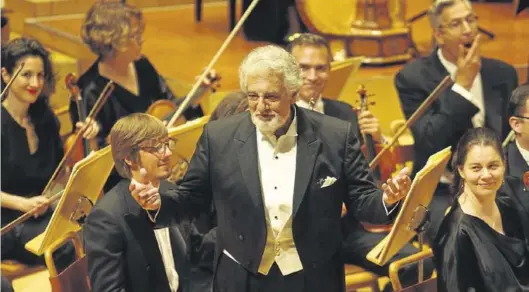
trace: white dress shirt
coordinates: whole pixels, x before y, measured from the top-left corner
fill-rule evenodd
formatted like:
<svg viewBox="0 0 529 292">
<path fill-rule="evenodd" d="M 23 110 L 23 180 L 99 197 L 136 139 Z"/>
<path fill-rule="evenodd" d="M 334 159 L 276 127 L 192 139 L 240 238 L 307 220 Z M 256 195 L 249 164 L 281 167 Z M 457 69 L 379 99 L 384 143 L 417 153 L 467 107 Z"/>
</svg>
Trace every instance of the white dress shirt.
<svg viewBox="0 0 529 292">
<path fill-rule="evenodd" d="M 172 247 L 169 233 L 169 229 L 167 227 L 163 228 L 154 230 L 155 235 L 162 258 L 163 263 L 167 278 L 169 282 L 170 288 L 172 292 L 177 292 L 179 285 L 179 277 L 175 267 L 173 254 L 172 251 Z"/>
<path fill-rule="evenodd" d="M 300 107 L 307 109 L 311 109 L 317 112 L 324 114 L 324 104 L 321 95 L 320 95 L 316 101 L 314 107 L 312 108 L 310 104 L 304 100 L 300 98 L 297 99 L 296 104 L 297 105 Z"/>
<path fill-rule="evenodd" d="M 167 278 L 172 292 L 177 292 L 179 285 L 179 277 L 175 267 L 173 254 L 172 251 L 172 247 L 170 237 L 169 230 L 166 226 L 165 228 L 155 229 L 154 232 L 162 258 L 163 263 Z M 149 216 L 149 219 L 154 223 L 160 209 L 159 208 L 154 217 L 154 219 L 147 209 L 146 211 Z M 137 186 L 142 185 L 134 179 L 131 179 L 131 183 Z M 151 183 L 148 184 L 152 187 Z"/>
<path fill-rule="evenodd" d="M 481 74 L 478 72 L 469 91 L 460 85 L 456 83 L 452 86 L 452 90 L 465 98 L 479 108 L 479 112 L 475 114 L 472 118 L 472 123 L 474 127 L 483 127 L 485 124 L 485 109 L 483 93 L 482 81 Z M 438 49 L 437 54 L 439 58 L 441 63 L 445 68 L 450 75 L 453 81 L 455 77 L 457 70 L 457 66 L 446 59 L 443 55 L 440 49 Z"/>
</svg>

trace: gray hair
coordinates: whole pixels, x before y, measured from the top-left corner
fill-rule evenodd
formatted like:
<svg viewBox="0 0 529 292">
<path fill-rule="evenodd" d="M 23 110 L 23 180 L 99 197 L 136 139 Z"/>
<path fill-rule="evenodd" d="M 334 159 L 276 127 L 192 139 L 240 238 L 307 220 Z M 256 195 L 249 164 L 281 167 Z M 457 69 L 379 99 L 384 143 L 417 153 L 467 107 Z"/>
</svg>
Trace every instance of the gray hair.
<svg viewBox="0 0 529 292">
<path fill-rule="evenodd" d="M 276 74 L 283 78 L 283 83 L 289 93 L 294 93 L 298 91 L 302 83 L 299 66 L 296 60 L 292 55 L 282 48 L 274 45 L 270 45 L 253 49 L 242 62 L 239 68 L 239 77 L 241 90 L 246 93 L 247 91 L 247 80 L 249 75 L 265 75 Z"/>
<path fill-rule="evenodd" d="M 428 14 L 430 22 L 431 27 L 435 30 L 439 29 L 441 26 L 441 15 L 444 10 L 445 9 L 454 5 L 459 2 L 462 2 L 469 6 L 468 7 L 472 9 L 472 6 L 469 0 L 435 0 L 428 10 Z"/>
</svg>

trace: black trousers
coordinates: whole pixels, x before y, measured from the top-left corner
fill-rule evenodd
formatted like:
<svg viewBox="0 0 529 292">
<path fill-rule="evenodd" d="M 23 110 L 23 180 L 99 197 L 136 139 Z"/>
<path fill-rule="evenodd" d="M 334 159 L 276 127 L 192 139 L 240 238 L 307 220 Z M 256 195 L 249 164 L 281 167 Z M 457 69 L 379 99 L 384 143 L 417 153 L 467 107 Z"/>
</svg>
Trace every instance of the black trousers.
<svg viewBox="0 0 529 292">
<path fill-rule="evenodd" d="M 380 266 L 369 261 L 366 257 L 370 250 L 376 246 L 381 240 L 387 236 L 387 233 L 371 233 L 359 227 L 348 235 L 344 241 L 342 247 L 342 256 L 345 263 L 359 266 L 371 272 L 381 276 L 388 276 L 389 268 L 390 263 L 396 260 L 401 259 L 420 251 L 411 244 L 408 244 L 402 249 L 384 266 Z M 410 286 L 417 283 L 418 277 L 418 265 L 414 264 L 402 268 L 399 273 L 399 277 L 401 280 L 403 287 Z M 426 279 L 431 276 L 435 266 L 432 259 L 431 258 L 424 260 L 424 278 Z M 392 291 L 391 283 L 389 283 L 384 289 L 384 291 Z"/>
<path fill-rule="evenodd" d="M 25 244 L 37 236 L 44 232 L 52 216 L 52 212 L 48 211 L 47 213 L 35 219 L 33 218 L 21 224 L 16 226 L 10 231 L 1 237 L 1 243 L 2 247 L 1 252 L 1 256 L 3 260 L 15 260 L 27 265 L 45 265 L 44 256 L 37 256 L 24 248 Z M 68 243 L 63 246 L 56 251 L 53 256 L 59 272 L 60 271 L 69 266 L 75 259 L 75 251 L 72 244 Z"/>
<path fill-rule="evenodd" d="M 287 275 L 282 275 L 276 263 L 273 264 L 267 275 L 258 274 L 256 275 L 248 271 L 224 254 L 220 258 L 214 283 L 214 287 L 213 291 L 224 292 L 237 292 L 241 291 L 248 292 L 301 292 L 305 291 L 305 277 L 303 270 Z"/>
</svg>

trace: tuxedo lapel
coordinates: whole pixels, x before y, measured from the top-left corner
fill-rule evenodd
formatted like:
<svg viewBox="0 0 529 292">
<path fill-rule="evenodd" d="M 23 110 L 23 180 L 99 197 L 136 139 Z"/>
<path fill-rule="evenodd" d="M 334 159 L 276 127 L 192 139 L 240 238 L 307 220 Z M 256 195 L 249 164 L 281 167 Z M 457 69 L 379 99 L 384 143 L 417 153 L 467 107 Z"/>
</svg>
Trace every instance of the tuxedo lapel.
<svg viewBox="0 0 529 292">
<path fill-rule="evenodd" d="M 320 140 L 318 140 L 313 131 L 312 127 L 308 118 L 301 108 L 297 108 L 297 130 L 298 134 L 297 145 L 296 170 L 295 179 L 293 205 L 293 212 L 292 216 L 294 218 L 307 191 L 307 186 L 312 179 L 312 174 L 321 144 Z"/>
<path fill-rule="evenodd" d="M 154 232 L 153 225 L 151 225 L 145 211 L 137 204 L 128 191 L 128 185 L 126 185 L 127 189 L 122 191 L 121 193 L 128 208 L 128 213 L 125 214 L 125 220 L 129 227 L 135 239 L 138 243 L 149 266 L 150 274 L 155 276 L 154 280 L 157 288 L 163 288 L 162 291 L 170 291 L 169 285 L 164 268 L 162 258 Z M 153 287 L 153 291 L 159 291 L 155 287 Z"/>
<path fill-rule="evenodd" d="M 263 210 L 263 204 L 260 178 L 258 168 L 258 159 L 256 131 L 255 127 L 252 122 L 249 115 L 248 115 L 246 119 L 242 121 L 238 130 L 238 133 L 235 139 L 235 144 L 238 162 L 250 196 L 254 204 L 257 208 L 257 210 Z"/>
<path fill-rule="evenodd" d="M 169 227 L 169 232 L 171 243 L 172 252 L 174 261 L 175 268 L 178 274 L 181 287 L 187 286 L 188 279 L 189 275 L 189 264 L 187 258 L 187 245 L 184 237 L 180 229 L 175 225 Z"/>
<path fill-rule="evenodd" d="M 529 171 L 529 167 L 525 161 L 518 148 L 515 142 L 510 142 L 507 147 L 507 160 L 508 174 L 515 177 L 522 178 L 523 174 L 527 171 Z"/>
</svg>

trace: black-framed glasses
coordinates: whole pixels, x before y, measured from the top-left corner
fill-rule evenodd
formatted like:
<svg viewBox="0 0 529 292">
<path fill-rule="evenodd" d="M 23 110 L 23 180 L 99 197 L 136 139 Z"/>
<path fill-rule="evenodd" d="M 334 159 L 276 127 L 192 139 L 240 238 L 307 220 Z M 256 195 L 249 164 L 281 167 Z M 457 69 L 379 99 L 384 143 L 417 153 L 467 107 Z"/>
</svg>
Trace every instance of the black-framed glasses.
<svg viewBox="0 0 529 292">
<path fill-rule="evenodd" d="M 175 150 L 176 148 L 177 139 L 172 138 L 168 138 L 166 141 L 160 142 L 157 144 L 153 146 L 139 146 L 138 148 L 145 151 L 152 153 L 157 153 L 155 154 L 163 155 L 167 149 L 171 150 Z"/>
<path fill-rule="evenodd" d="M 520 116 L 516 115 L 513 117 L 522 118 L 520 119 L 525 119 L 529 120 L 529 117 L 524 116 Z"/>
</svg>

